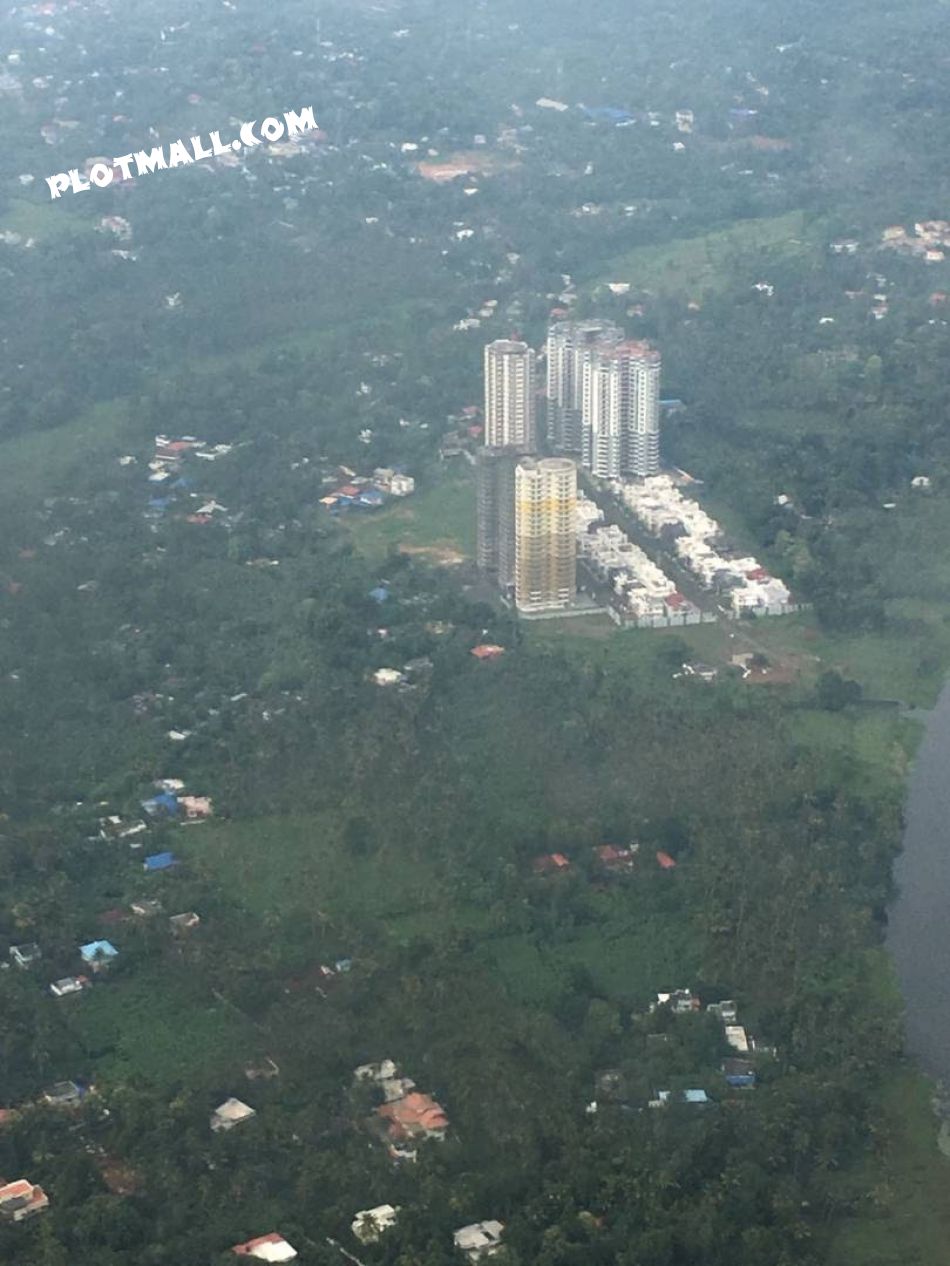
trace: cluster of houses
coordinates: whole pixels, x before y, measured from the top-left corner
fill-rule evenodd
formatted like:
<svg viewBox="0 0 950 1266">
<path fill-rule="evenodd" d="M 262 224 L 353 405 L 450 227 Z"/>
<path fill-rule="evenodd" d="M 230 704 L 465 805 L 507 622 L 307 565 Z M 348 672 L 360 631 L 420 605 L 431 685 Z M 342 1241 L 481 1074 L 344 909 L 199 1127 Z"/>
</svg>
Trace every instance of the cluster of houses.
<svg viewBox="0 0 950 1266">
<path fill-rule="evenodd" d="M 214 813 L 211 797 L 184 794 L 184 781 L 177 779 L 163 779 L 155 782 L 156 794 L 140 803 L 147 819 L 190 825 L 207 820 Z M 104 979 L 121 955 L 112 940 L 96 938 L 77 947 L 80 970 L 51 981 L 47 987 L 54 998 L 61 999 L 81 994 L 97 981 Z M 140 849 L 149 832 L 149 823 L 142 819 L 127 819 L 115 813 L 99 818 L 98 833 L 90 838 L 96 840 L 126 840 L 133 851 Z M 142 898 L 132 902 L 127 910 L 118 907 L 103 912 L 99 921 L 111 928 L 137 918 L 151 919 L 163 912 L 162 904 L 156 898 Z M 10 965 L 22 970 L 33 970 L 43 959 L 42 949 L 35 941 L 9 946 Z M 145 855 L 141 868 L 148 875 L 171 871 L 179 865 L 179 860 L 171 850 L 165 850 Z M 178 938 L 188 935 L 200 925 L 200 915 L 194 911 L 183 911 L 168 916 L 168 926 L 171 936 Z"/>
<path fill-rule="evenodd" d="M 909 233 L 903 225 L 895 225 L 885 228 L 882 234 L 881 247 L 920 258 L 929 263 L 937 263 L 944 262 L 946 258 L 946 249 L 950 247 L 950 222 L 942 220 L 928 220 L 915 223 L 913 233 Z"/>
<path fill-rule="evenodd" d="M 630 874 L 636 868 L 640 854 L 639 842 L 624 846 L 605 844 L 592 848 L 592 858 L 595 868 L 604 873 L 612 875 Z M 569 873 L 572 868 L 572 860 L 564 852 L 553 852 L 536 856 L 532 862 L 532 871 L 537 876 L 542 877 Z M 655 850 L 655 862 L 662 871 L 676 869 L 676 860 L 663 850 Z"/>
<path fill-rule="evenodd" d="M 738 1021 L 738 1007 L 734 999 L 707 1003 L 705 1013 L 716 1018 L 722 1026 L 723 1048 L 728 1047 L 731 1053 L 721 1059 L 719 1070 L 722 1085 L 729 1091 L 750 1091 L 755 1089 L 757 1081 L 756 1057 L 776 1055 L 775 1049 L 756 1041 Z M 607 1069 L 598 1074 L 595 1080 L 595 1098 L 587 1106 L 587 1115 L 596 1115 L 604 1105 L 618 1106 L 628 1111 L 642 1111 L 644 1105 L 631 1103 L 631 1092 L 627 1079 L 620 1069 Z M 703 1014 L 702 1000 L 689 988 L 658 992 L 649 1007 L 649 1016 L 663 1010 L 677 1017 Z M 702 1085 L 679 1089 L 655 1088 L 644 1106 L 650 1109 L 661 1109 L 677 1103 L 699 1106 L 715 1104 L 715 1100 Z M 648 1043 L 665 1044 L 670 1039 L 666 1033 L 648 1036 Z"/>
<path fill-rule="evenodd" d="M 184 522 L 198 526 L 228 521 L 228 510 L 211 496 L 193 490 L 195 466 L 192 461 L 214 462 L 232 451 L 233 446 L 226 444 L 210 445 L 192 435 L 174 438 L 159 434 L 155 438 L 153 455 L 148 464 L 149 473 L 147 479 L 151 494 L 148 505 L 149 517 L 161 518 L 171 505 L 176 502 L 180 493 L 186 495 L 190 504 L 185 504 Z M 119 458 L 120 465 L 127 467 L 137 465 L 137 459 L 129 454 Z"/>
<path fill-rule="evenodd" d="M 449 1121 L 443 1108 L 431 1095 L 418 1091 L 412 1079 L 400 1076 L 396 1064 L 388 1058 L 376 1063 L 362 1065 L 354 1070 L 354 1083 L 369 1083 L 383 1095 L 383 1102 L 376 1106 L 366 1125 L 373 1135 L 383 1143 L 392 1159 L 398 1161 L 416 1161 L 418 1157 L 418 1144 L 427 1140 L 444 1141 L 449 1127 Z"/>
<path fill-rule="evenodd" d="M 341 467 L 337 476 L 327 476 L 324 482 L 338 485 L 335 489 L 320 498 L 320 503 L 333 513 L 354 509 L 376 509 L 384 505 L 387 497 L 402 498 L 411 495 L 415 490 L 414 478 L 395 468 L 377 468 L 371 477 L 359 476 L 348 467 Z"/>
<path fill-rule="evenodd" d="M 792 596 L 783 582 L 772 576 L 753 556 L 742 556 L 725 546 L 721 526 L 695 502 L 685 497 L 669 475 L 658 475 L 620 485 L 619 494 L 623 502 L 645 529 L 665 543 L 705 587 L 722 595 L 735 616 L 747 612 L 757 615 L 783 614 L 793 609 Z"/>
<path fill-rule="evenodd" d="M 603 511 L 592 500 L 579 493 L 577 504 L 576 532 L 579 558 L 603 581 L 610 585 L 614 601 L 618 609 L 640 620 L 667 623 L 672 616 L 679 616 L 683 623 L 700 618 L 700 611 L 678 591 L 675 584 L 656 563 L 615 524 L 605 525 Z"/>
</svg>

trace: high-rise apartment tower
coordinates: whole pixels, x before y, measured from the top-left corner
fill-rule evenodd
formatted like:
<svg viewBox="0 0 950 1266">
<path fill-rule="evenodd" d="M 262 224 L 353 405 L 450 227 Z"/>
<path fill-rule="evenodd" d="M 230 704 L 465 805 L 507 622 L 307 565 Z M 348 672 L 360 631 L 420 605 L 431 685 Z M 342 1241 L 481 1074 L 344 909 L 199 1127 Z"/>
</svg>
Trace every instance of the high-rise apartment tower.
<svg viewBox="0 0 950 1266">
<path fill-rule="evenodd" d="M 582 452 L 584 466 L 598 477 L 613 479 L 625 474 L 643 476 L 657 474 L 659 469 L 660 353 L 647 342 L 628 340 L 609 347 L 599 347 L 583 365 L 582 408 Z"/>
<path fill-rule="evenodd" d="M 538 458 L 524 458 L 518 463 L 515 473 L 515 602 L 518 610 L 526 613 L 564 608 L 574 600 L 576 593 L 576 529 L 577 473 L 575 463 L 566 457 Z"/>
<path fill-rule="evenodd" d="M 518 462 L 525 454 L 525 450 L 516 446 L 492 447 L 485 446 L 476 451 L 477 543 L 477 561 L 480 570 L 496 581 L 503 592 L 507 592 L 514 582 L 515 562 L 515 473 Z"/>
<path fill-rule="evenodd" d="M 559 452 L 581 454 L 583 445 L 583 429 L 582 420 L 584 367 L 599 350 L 604 350 L 624 341 L 624 332 L 619 326 L 600 319 L 557 322 L 549 328 L 546 351 L 547 437 L 551 447 Z"/>
<path fill-rule="evenodd" d="M 518 446 L 533 452 L 536 446 L 535 367 L 535 352 L 526 343 L 507 340 L 497 340 L 485 346 L 484 359 L 485 409 L 484 414 L 484 443 L 490 447 Z"/>
</svg>

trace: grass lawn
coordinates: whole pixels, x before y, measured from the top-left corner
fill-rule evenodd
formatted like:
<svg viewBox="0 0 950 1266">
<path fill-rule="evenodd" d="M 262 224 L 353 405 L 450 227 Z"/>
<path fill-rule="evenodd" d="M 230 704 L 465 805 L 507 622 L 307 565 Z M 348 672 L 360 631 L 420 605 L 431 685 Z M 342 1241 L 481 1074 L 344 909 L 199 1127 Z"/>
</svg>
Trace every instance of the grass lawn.
<svg viewBox="0 0 950 1266">
<path fill-rule="evenodd" d="M 4 213 L 0 217 L 0 232 L 7 231 L 21 234 L 25 239 L 31 236 L 41 241 L 54 237 L 90 231 L 94 224 L 87 216 L 68 210 L 68 202 L 65 198 L 56 204 L 23 198 L 12 199 Z M 41 187 L 46 191 L 45 181 Z"/>
<path fill-rule="evenodd" d="M 474 557 L 476 525 L 475 485 L 466 465 L 465 472 L 450 476 L 431 487 L 376 512 L 350 516 L 340 519 L 351 532 L 356 546 L 368 559 L 383 559 L 392 547 L 420 555 L 434 562 L 450 563 Z"/>
<path fill-rule="evenodd" d="M 834 669 L 862 684 L 866 698 L 899 700 L 913 706 L 931 707 L 939 692 L 943 677 L 941 669 L 920 673 L 920 654 L 930 648 L 930 643 L 896 633 L 836 634 L 821 632 L 812 614 L 806 613 L 758 621 L 749 629 L 758 644 L 776 655 L 788 654 L 812 661 L 815 672 Z M 941 627 L 944 640 L 948 637 Z"/>
<path fill-rule="evenodd" d="M 398 926 L 400 940 L 409 936 L 416 927 L 432 930 L 437 923 L 439 910 L 456 925 L 458 895 L 444 892 L 435 870 L 396 846 L 384 841 L 377 851 L 356 858 L 342 845 L 340 820 L 332 813 L 311 816 L 266 818 L 205 824 L 199 831 L 181 833 L 179 852 L 198 873 L 239 893 L 240 904 L 255 915 L 289 918 L 297 914 L 326 916 L 328 921 L 351 918 L 355 922 L 378 919 Z"/>
<path fill-rule="evenodd" d="M 183 1082 L 191 1086 L 214 1084 L 232 1074 L 255 1049 L 256 1032 L 238 1013 L 191 986 L 187 976 L 140 972 L 133 978 L 116 977 L 97 986 L 82 997 L 73 1013 L 74 1028 L 88 1051 L 96 1054 L 95 1064 L 98 1077 L 105 1082 L 144 1080 L 157 1083 Z"/>
<path fill-rule="evenodd" d="M 804 229 L 804 214 L 798 210 L 779 216 L 741 221 L 727 228 L 693 238 L 680 239 L 660 245 L 640 247 L 615 258 L 602 272 L 596 284 L 618 281 L 629 281 L 635 288 L 697 296 L 726 282 L 731 274 L 731 265 L 737 256 L 747 252 L 771 250 L 784 252 L 804 249 L 800 244 Z"/>
<path fill-rule="evenodd" d="M 908 1070 L 893 1079 L 884 1096 L 882 1107 L 887 1135 L 882 1141 L 882 1153 L 868 1169 L 868 1183 L 877 1182 L 873 1188 L 865 1187 L 865 1207 L 859 1215 L 848 1219 L 830 1246 L 826 1260 L 829 1266 L 933 1266 L 947 1261 L 950 1242 L 950 1160 L 941 1155 L 936 1145 L 937 1125 L 930 1106 L 930 1087 L 920 1076 Z"/>
<path fill-rule="evenodd" d="M 121 442 L 123 429 L 128 420 L 127 404 L 123 399 L 94 405 L 66 425 L 49 430 L 26 433 L 0 443 L 0 493 L 12 497 L 25 489 L 25 495 L 35 498 L 69 473 L 81 457 L 87 463 L 114 457 Z"/>
</svg>

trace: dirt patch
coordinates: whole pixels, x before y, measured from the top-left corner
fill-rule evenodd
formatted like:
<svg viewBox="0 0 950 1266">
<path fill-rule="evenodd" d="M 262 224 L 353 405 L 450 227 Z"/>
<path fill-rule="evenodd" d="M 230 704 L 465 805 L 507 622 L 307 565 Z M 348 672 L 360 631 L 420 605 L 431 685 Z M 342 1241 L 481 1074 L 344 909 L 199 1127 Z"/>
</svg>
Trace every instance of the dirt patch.
<svg viewBox="0 0 950 1266">
<path fill-rule="evenodd" d="M 463 563 L 469 561 L 463 554 L 449 546 L 399 546 L 399 553 L 408 553 L 408 555 L 418 555 L 424 558 L 430 558 L 444 567 L 459 567 Z"/>
</svg>

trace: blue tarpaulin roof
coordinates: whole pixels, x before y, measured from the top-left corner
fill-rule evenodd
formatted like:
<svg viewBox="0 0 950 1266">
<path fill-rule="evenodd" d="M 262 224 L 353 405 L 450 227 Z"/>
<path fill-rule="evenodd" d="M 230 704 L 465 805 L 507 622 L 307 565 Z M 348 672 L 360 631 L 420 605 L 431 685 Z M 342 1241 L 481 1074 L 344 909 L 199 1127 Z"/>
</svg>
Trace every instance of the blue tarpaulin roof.
<svg viewBox="0 0 950 1266">
<path fill-rule="evenodd" d="M 118 952 L 111 942 L 104 940 L 97 940 L 80 947 L 80 953 L 84 961 L 88 963 L 116 957 Z"/>
<path fill-rule="evenodd" d="M 389 598 L 389 590 L 382 585 L 371 590 L 369 596 L 377 602 L 381 603 L 385 601 Z"/>
<path fill-rule="evenodd" d="M 166 791 L 161 793 L 150 799 L 141 802 L 141 807 L 152 816 L 163 813 L 173 816 L 177 814 L 180 808 L 176 795 Z"/>
<path fill-rule="evenodd" d="M 162 870 L 175 865 L 177 860 L 172 852 L 168 851 L 151 855 L 145 858 L 144 863 L 144 870 L 149 871 Z"/>
<path fill-rule="evenodd" d="M 582 106 L 581 108 L 588 117 L 597 120 L 611 122 L 624 122 L 632 120 L 634 116 L 627 111 L 619 108 L 606 106 L 598 107 L 592 107 Z"/>
</svg>

